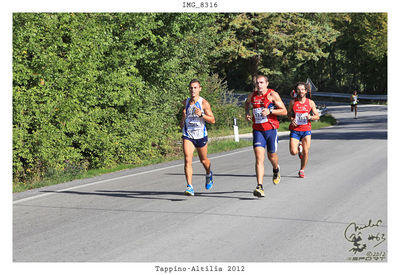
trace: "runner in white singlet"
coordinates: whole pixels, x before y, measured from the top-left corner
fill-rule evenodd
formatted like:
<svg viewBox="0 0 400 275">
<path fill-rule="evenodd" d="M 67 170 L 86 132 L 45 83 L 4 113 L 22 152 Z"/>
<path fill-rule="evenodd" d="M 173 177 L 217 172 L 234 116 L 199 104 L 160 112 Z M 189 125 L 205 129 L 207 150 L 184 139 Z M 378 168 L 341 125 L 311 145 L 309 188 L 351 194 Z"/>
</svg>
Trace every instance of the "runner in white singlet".
<svg viewBox="0 0 400 275">
<path fill-rule="evenodd" d="M 183 149 L 185 160 L 185 164 L 184 168 L 187 185 L 185 192 L 186 195 L 194 196 L 194 191 L 192 183 L 192 176 L 193 172 L 192 163 L 193 154 L 195 149 L 197 150 L 200 161 L 206 171 L 206 178 L 205 187 L 207 190 L 212 188 L 213 184 L 213 175 L 211 169 L 210 170 L 211 164 L 207 156 L 207 145 L 208 139 L 206 127 L 206 123 L 215 123 L 215 119 L 208 101 L 201 97 L 200 96 L 201 86 L 199 80 L 193 79 L 189 85 L 190 97 L 182 102 L 184 108 L 181 123 L 182 133 Z"/>
<path fill-rule="evenodd" d="M 187 137 L 191 139 L 201 139 L 207 136 L 207 132 L 206 127 L 204 116 L 204 111 L 202 106 L 203 98 L 199 97 L 195 104 L 190 105 L 191 98 L 186 98 L 186 104 L 185 108 L 186 112 L 186 118 L 184 123 L 183 132 L 183 136 Z M 200 110 L 202 116 L 200 118 L 196 113 L 196 109 Z"/>
<path fill-rule="evenodd" d="M 357 117 L 357 106 L 359 99 L 358 101 L 358 96 L 357 91 L 354 91 L 350 98 L 351 102 L 351 111 L 352 113 L 354 109 L 355 115 L 355 120 Z"/>
</svg>

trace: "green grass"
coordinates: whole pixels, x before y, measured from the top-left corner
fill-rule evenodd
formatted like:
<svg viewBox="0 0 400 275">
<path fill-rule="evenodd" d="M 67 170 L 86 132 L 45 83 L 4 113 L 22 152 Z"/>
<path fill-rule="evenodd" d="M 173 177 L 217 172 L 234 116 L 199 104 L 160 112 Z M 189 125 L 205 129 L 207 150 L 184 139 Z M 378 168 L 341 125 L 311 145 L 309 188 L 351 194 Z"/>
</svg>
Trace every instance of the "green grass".
<svg viewBox="0 0 400 275">
<path fill-rule="evenodd" d="M 228 128 L 212 130 L 208 130 L 208 134 L 209 138 L 219 137 L 226 136 L 230 136 L 234 134 L 233 130 L 233 126 L 232 128 Z M 249 126 L 239 128 L 239 134 L 244 134 L 253 132 L 252 131 L 252 127 L 251 125 Z"/>
<path fill-rule="evenodd" d="M 245 147 L 252 146 L 252 141 L 250 140 L 241 139 L 238 143 L 233 140 L 223 140 L 213 141 L 209 142 L 208 149 L 208 154 L 212 154 L 215 153 L 228 151 L 237 149 Z"/>
<path fill-rule="evenodd" d="M 183 154 L 179 144 L 174 153 L 167 157 L 147 160 L 140 164 L 122 164 L 111 168 L 93 169 L 86 171 L 79 170 L 60 173 L 55 173 L 40 181 L 32 183 L 23 183 L 13 184 L 13 192 L 20 192 L 32 189 L 61 183 L 79 179 L 89 178 L 108 173 L 144 166 L 175 160 L 183 159 Z M 241 139 L 238 143 L 231 139 L 224 139 L 222 140 L 211 140 L 208 145 L 208 154 L 228 151 L 250 146 L 252 146 L 252 141 Z M 312 121 L 312 129 L 314 130 L 336 124 L 336 120 L 331 115 L 327 114 L 318 121 Z M 217 137 L 233 135 L 233 129 L 227 128 L 228 129 L 209 130 L 209 137 Z M 279 131 L 288 131 L 289 127 L 289 121 L 285 121 L 280 123 Z M 252 128 L 250 125 L 239 129 L 239 134 L 252 133 Z"/>
</svg>

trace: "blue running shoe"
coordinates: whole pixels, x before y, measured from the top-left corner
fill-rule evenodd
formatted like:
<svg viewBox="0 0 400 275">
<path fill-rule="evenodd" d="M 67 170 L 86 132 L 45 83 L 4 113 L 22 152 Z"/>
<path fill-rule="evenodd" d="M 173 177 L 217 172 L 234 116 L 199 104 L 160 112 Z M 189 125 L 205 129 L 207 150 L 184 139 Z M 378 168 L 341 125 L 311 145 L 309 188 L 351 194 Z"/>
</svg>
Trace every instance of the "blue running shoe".
<svg viewBox="0 0 400 275">
<path fill-rule="evenodd" d="M 186 195 L 190 196 L 194 196 L 194 190 L 192 186 L 190 185 L 188 185 L 184 193 Z"/>
<path fill-rule="evenodd" d="M 207 190 L 211 189 L 214 183 L 213 180 L 213 174 L 211 170 L 210 175 L 211 176 L 206 176 L 206 180 L 205 187 Z"/>
</svg>

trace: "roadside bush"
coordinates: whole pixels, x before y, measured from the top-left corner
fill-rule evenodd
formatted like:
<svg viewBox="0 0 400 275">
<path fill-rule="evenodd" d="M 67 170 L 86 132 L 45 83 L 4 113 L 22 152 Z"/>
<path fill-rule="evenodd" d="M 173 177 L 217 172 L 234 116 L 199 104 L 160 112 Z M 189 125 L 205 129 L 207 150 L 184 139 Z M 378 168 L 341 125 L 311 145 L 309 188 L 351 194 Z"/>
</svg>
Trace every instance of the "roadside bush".
<svg viewBox="0 0 400 275">
<path fill-rule="evenodd" d="M 201 14 L 154 14 L 50 13 L 14 13 L 13 18 L 13 172 L 14 184 L 27 184 L 39 181 L 45 177 L 69 171 L 84 171 L 88 169 L 112 167 L 121 164 L 140 164 L 149 159 L 162 157 L 174 150 L 178 127 L 177 115 L 181 107 L 179 103 L 187 96 L 187 86 L 190 79 L 196 77 L 205 78 L 209 71 L 207 56 L 213 46 L 213 15 Z M 197 44 L 197 38 L 208 37 L 207 41 Z"/>
</svg>

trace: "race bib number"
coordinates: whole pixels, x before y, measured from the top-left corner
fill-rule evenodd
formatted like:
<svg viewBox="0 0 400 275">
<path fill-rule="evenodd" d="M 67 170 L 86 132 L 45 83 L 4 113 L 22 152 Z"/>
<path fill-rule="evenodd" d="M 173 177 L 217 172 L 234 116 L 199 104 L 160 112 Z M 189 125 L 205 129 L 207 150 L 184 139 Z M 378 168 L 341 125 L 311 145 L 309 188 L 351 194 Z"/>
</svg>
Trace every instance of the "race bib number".
<svg viewBox="0 0 400 275">
<path fill-rule="evenodd" d="M 202 127 L 200 120 L 196 118 L 195 118 L 193 119 L 187 123 L 187 129 L 190 131 L 195 131 L 203 128 Z"/>
<path fill-rule="evenodd" d="M 308 113 L 296 113 L 295 121 L 297 125 L 304 125 L 308 123 L 308 119 L 307 117 Z"/>
<path fill-rule="evenodd" d="M 253 113 L 255 120 L 255 124 L 259 124 L 263 123 L 268 122 L 268 118 L 263 116 L 262 114 L 263 108 L 255 108 L 254 110 L 253 108 Z"/>
</svg>

